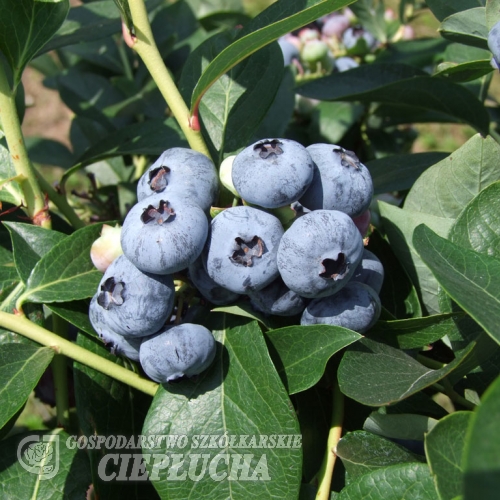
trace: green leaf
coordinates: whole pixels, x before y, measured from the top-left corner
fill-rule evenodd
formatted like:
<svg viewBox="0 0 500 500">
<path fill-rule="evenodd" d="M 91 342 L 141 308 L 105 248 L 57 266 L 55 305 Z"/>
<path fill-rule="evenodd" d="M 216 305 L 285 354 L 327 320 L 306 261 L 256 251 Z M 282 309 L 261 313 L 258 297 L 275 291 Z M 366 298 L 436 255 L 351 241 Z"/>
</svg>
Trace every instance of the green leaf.
<svg viewBox="0 0 500 500">
<path fill-rule="evenodd" d="M 209 143 L 218 154 L 218 164 L 222 161 L 224 154 L 231 154 L 245 146 L 255 132 L 273 101 L 282 79 L 283 71 L 283 58 L 281 50 L 277 43 L 273 43 L 247 58 L 218 79 L 205 93 L 199 107 L 199 112 Z"/>
<path fill-rule="evenodd" d="M 335 500 L 382 500 L 399 500 L 403 499 L 414 500 L 439 500 L 433 483 L 428 464 L 413 463 L 406 463 L 375 470 L 361 476 L 354 482 L 345 487 Z"/>
<path fill-rule="evenodd" d="M 475 80 L 494 71 L 494 69 L 491 65 L 490 59 L 485 60 L 476 61 L 459 64 L 448 62 L 443 63 L 438 66 L 437 71 L 433 76 L 436 77 L 444 77 L 453 82 L 467 82 Z"/>
<path fill-rule="evenodd" d="M 376 56 L 375 63 L 405 64 L 423 69 L 428 66 L 434 65 L 438 59 L 445 50 L 449 43 L 448 41 L 441 38 L 421 38 L 412 40 L 405 40 L 388 44 L 385 50 L 379 52 Z"/>
<path fill-rule="evenodd" d="M 486 25 L 486 9 L 483 7 L 476 7 L 452 15 L 446 18 L 441 24 L 439 31 L 443 37 L 456 42 L 474 46 L 479 48 L 488 49 L 487 43 L 488 33 L 488 29 Z"/>
<path fill-rule="evenodd" d="M 67 236 L 59 232 L 24 223 L 8 222 L 4 222 L 4 224 L 10 232 L 13 247 L 14 261 L 21 280 L 26 283 L 33 269 L 39 260 L 58 243 L 59 243 Z"/>
<path fill-rule="evenodd" d="M 455 219 L 469 202 L 483 189 L 494 181 L 500 180 L 500 172 L 498 168 L 498 159 L 500 155 L 500 145 L 489 136 L 484 138 L 477 134 L 470 139 L 450 156 L 425 171 L 415 183 L 407 196 L 404 207 L 406 209 L 421 212 L 435 216 Z"/>
<path fill-rule="evenodd" d="M 478 195 L 469 202 L 457 219 L 450 233 L 450 241 L 460 246 L 471 249 L 477 252 L 486 254 L 500 259 L 500 219 L 499 215 L 500 209 L 500 182 L 497 181 L 484 188 Z"/>
<path fill-rule="evenodd" d="M 168 447 L 165 441 L 143 450 L 151 477 L 159 479 L 153 483 L 162 499 L 195 497 L 244 499 L 283 498 L 297 498 L 301 480 L 301 454 L 299 427 L 293 407 L 271 361 L 265 342 L 256 322 L 217 314 L 215 318 L 217 324 L 213 332 L 218 344 L 217 356 L 212 366 L 195 380 L 185 380 L 177 384 L 165 384 L 157 391 L 143 428 L 143 435 L 187 436 L 186 447 L 177 442 Z M 292 445 L 287 447 L 258 448 L 259 444 L 278 435 L 288 435 Z M 227 480 L 231 477 L 241 479 L 240 472 L 223 459 L 217 459 L 227 454 L 231 463 L 247 460 L 248 466 L 242 474 L 259 480 L 249 482 L 244 480 Z M 162 468 L 154 454 L 167 454 L 169 460 L 175 460 L 173 453 L 180 454 L 182 461 L 177 467 Z M 172 481 L 173 477 L 183 477 L 193 465 L 195 458 L 199 458 L 197 472 L 201 477 L 194 481 L 193 472 L 182 480 Z M 217 443 L 212 449 L 201 441 L 201 435 L 215 436 Z M 219 447 L 219 438 L 227 435 L 227 446 Z M 214 470 L 208 472 L 210 462 Z M 215 471 L 219 480 L 213 480 Z M 245 435 L 246 443 L 239 439 Z"/>
<path fill-rule="evenodd" d="M 134 389 L 129 386 L 80 363 L 74 363 L 75 394 L 78 419 L 81 432 L 85 437 L 119 435 L 125 436 L 128 442 L 130 437 L 139 435 L 152 398 Z M 100 450 L 89 450 L 89 454 L 96 493 L 101 498 L 155 498 L 154 490 L 149 482 L 142 481 L 108 481 L 98 473 L 99 465 L 103 456 L 107 453 L 116 453 L 117 449 L 109 449 L 103 444 Z M 87 350 L 121 366 L 131 366 L 129 361 L 110 354 L 99 339 L 79 334 L 77 338 L 77 344 Z M 133 446 L 131 450 L 127 445 L 126 453 L 140 453 L 141 451 Z M 137 439 L 132 440 L 136 443 Z"/>
<path fill-rule="evenodd" d="M 488 30 L 491 30 L 494 25 L 500 20 L 500 0 L 486 0 L 486 23 Z"/>
<path fill-rule="evenodd" d="M 384 16 L 385 12 L 384 2 L 378 2 L 374 4 L 373 0 L 359 0 L 350 7 L 356 17 L 358 22 L 380 42 L 384 45 L 387 41 L 387 23 Z"/>
<path fill-rule="evenodd" d="M 446 18 L 456 13 L 480 6 L 484 6 L 487 0 L 426 0 L 426 4 L 439 21 L 442 21 Z"/>
<path fill-rule="evenodd" d="M 413 246 L 412 239 L 415 227 L 422 223 L 428 224 L 434 231 L 443 236 L 447 236 L 454 221 L 443 217 L 439 217 L 405 209 L 401 209 L 379 201 L 379 206 L 383 223 L 389 239 L 392 249 L 421 294 L 422 300 L 430 314 L 439 313 L 438 286 L 436 279 L 417 253 Z"/>
<path fill-rule="evenodd" d="M 77 231 L 57 244 L 40 259 L 34 268 L 26 284 L 26 289 L 19 299 L 20 303 L 29 302 L 41 303 L 54 302 L 65 302 L 87 298 L 93 296 L 102 277 L 102 273 L 95 268 L 90 257 L 90 248 L 92 244 L 100 235 L 102 224 L 96 224 Z"/>
<path fill-rule="evenodd" d="M 279 0 L 264 11 L 243 28 L 237 40 L 222 51 L 204 70 L 192 94 L 191 101 L 191 113 L 197 108 L 201 98 L 208 88 L 224 74 L 241 61 L 261 48 L 285 34 L 295 30 L 317 19 L 322 16 L 339 9 L 353 2 L 349 0 L 301 0 L 297 2 L 290 2 L 286 0 Z"/>
<path fill-rule="evenodd" d="M 466 435 L 463 459 L 464 477 L 464 498 L 469 499 L 493 500 L 497 498 L 500 485 L 500 442 L 498 424 L 500 417 L 500 376 L 495 381 L 485 393 L 481 401 L 481 405 L 474 412 Z"/>
<path fill-rule="evenodd" d="M 425 415 L 413 414 L 388 414 L 372 412 L 363 425 L 364 430 L 383 436 L 387 438 L 406 440 L 413 440 L 424 441 L 424 435 L 432 429 L 438 421 Z"/>
<path fill-rule="evenodd" d="M 336 454 L 341 459 L 351 481 L 366 473 L 392 465 L 418 461 L 414 455 L 401 446 L 390 441 L 384 438 L 367 431 L 356 431 L 354 432 L 349 432 L 341 438 L 337 445 Z"/>
<path fill-rule="evenodd" d="M 0 408 L 0 428 L 4 426 L 9 420 L 24 404 L 48 366 L 54 355 L 54 350 L 48 347 L 40 347 L 23 344 L 11 343 L 2 345 L 0 349 L 0 397 L 2 401 Z"/>
<path fill-rule="evenodd" d="M 480 324 L 493 339 L 500 343 L 500 331 L 498 326 L 500 319 L 500 284 L 496 278 L 500 273 L 500 260 L 459 246 L 439 236 L 426 226 L 422 225 L 415 229 L 413 243 L 415 248 L 447 294 L 463 309 L 470 314 L 475 321 Z"/>
<path fill-rule="evenodd" d="M 265 334 L 277 355 L 276 367 L 289 394 L 293 394 L 303 391 L 316 384 L 323 374 L 327 363 L 331 356 L 345 347 L 362 338 L 360 334 L 344 328 L 326 325 L 315 325 L 311 326 L 293 326 L 269 331 Z"/>
<path fill-rule="evenodd" d="M 441 79 L 436 79 L 413 67 L 400 64 L 381 64 L 364 65 L 345 72 L 332 74 L 297 87 L 297 92 L 306 97 L 323 100 L 330 100 L 375 102 L 404 105 L 442 113 L 447 116 L 453 121 L 457 119 L 470 125 L 486 135 L 489 127 L 489 117 L 481 102 L 468 90 L 461 86 Z"/>
<path fill-rule="evenodd" d="M 79 450 L 75 442 L 71 436 L 59 428 L 51 431 L 30 431 L 26 433 L 17 434 L 0 442 L 0 481 L 2 485 L 2 498 L 40 499 L 45 498 L 86 498 L 86 493 L 92 481 L 88 458 L 85 450 Z M 29 445 L 42 442 L 45 447 L 46 459 L 44 466 L 56 473 L 50 478 L 43 478 L 36 467 L 32 473 L 26 471 L 25 466 L 30 467 L 25 454 Z M 19 454 L 22 458 L 23 464 L 19 460 Z"/>
<path fill-rule="evenodd" d="M 12 163 L 11 156 L 3 138 L 0 141 L 0 200 L 15 205 L 19 205 L 24 198 L 24 195 L 18 181 L 9 181 L 9 179 L 13 179 L 16 175 L 15 167 Z"/>
<path fill-rule="evenodd" d="M 369 406 L 379 406 L 391 404 L 406 398 L 439 381 L 450 373 L 467 357 L 474 347 L 474 342 L 469 343 L 465 348 L 455 353 L 455 359 L 441 369 L 435 370 L 426 367 L 402 351 L 371 339 L 365 338 L 348 348 L 342 359 L 338 370 L 339 386 L 342 392 L 347 396 Z"/>
<path fill-rule="evenodd" d="M 447 335 L 456 328 L 454 318 L 460 315 L 446 314 L 442 314 L 420 318 L 408 319 L 393 321 L 378 321 L 374 327 L 370 330 L 370 337 L 375 337 L 390 345 L 404 350 L 420 348 L 435 342 Z"/>
<path fill-rule="evenodd" d="M 165 120 L 155 119 L 129 125 L 109 134 L 104 138 L 87 149 L 79 159 L 77 164 L 67 172 L 67 176 L 71 175 L 75 170 L 80 169 L 86 166 L 108 158 L 132 154 L 137 155 L 143 154 L 148 155 L 158 156 L 167 149 L 174 147 L 187 147 L 187 142 L 182 136 L 179 128 L 173 118 L 169 118 Z"/>
<path fill-rule="evenodd" d="M 0 0 L 0 11 L 4 13 L 0 18 L 0 48 L 12 69 L 14 89 L 18 85 L 25 67 L 36 54 L 50 39 L 62 24 L 69 10 L 69 0 L 63 0 L 50 2 L 35 0 L 17 0 L 13 2 L 9 0 Z"/>
<path fill-rule="evenodd" d="M 366 163 L 372 177 L 374 186 L 374 195 L 394 191 L 402 191 L 411 188 L 414 183 L 417 179 L 426 169 L 447 157 L 449 153 L 433 152 L 418 153 L 395 155 L 370 161 Z"/>
<path fill-rule="evenodd" d="M 227 306 L 216 307 L 211 311 L 225 313 L 255 320 L 261 323 L 264 327 L 268 328 L 272 328 L 272 326 L 268 319 L 262 314 L 254 310 L 251 305 L 247 302 L 240 302 L 240 303 Z"/>
<path fill-rule="evenodd" d="M 426 454 L 432 473 L 435 478 L 436 486 L 441 500 L 451 500 L 463 493 L 463 475 L 462 458 L 466 434 L 468 426 L 472 418 L 472 412 L 456 412 L 440 420 L 425 438 L 425 446 Z"/>
<path fill-rule="evenodd" d="M 67 17 L 62 25 L 57 31 L 50 41 L 44 46 L 38 54 L 62 48 L 67 46 L 109 37 L 121 31 L 120 15 L 113 0 L 100 0 L 73 7 L 69 11 Z"/>
<path fill-rule="evenodd" d="M 50 139 L 46 139 L 38 137 L 27 137 L 25 141 L 29 156 L 33 162 L 45 165 L 58 166 L 65 169 L 74 164 L 74 159 L 73 154 L 65 145 L 58 141 Z"/>
<path fill-rule="evenodd" d="M 80 301 L 76 301 L 61 303 L 54 303 L 46 305 L 50 310 L 73 325 L 80 330 L 95 337 L 96 333 L 89 319 L 89 314 L 88 316 L 90 300 L 81 300 Z"/>
</svg>

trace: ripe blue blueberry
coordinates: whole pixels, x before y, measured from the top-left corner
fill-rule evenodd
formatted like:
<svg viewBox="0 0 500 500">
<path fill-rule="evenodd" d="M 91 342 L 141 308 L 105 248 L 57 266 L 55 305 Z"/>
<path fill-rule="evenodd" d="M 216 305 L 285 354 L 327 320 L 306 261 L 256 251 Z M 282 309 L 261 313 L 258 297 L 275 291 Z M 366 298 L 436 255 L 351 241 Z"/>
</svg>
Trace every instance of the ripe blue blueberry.
<svg viewBox="0 0 500 500">
<path fill-rule="evenodd" d="M 344 327 L 359 333 L 364 333 L 372 327 L 379 318 L 381 310 L 380 300 L 375 291 L 368 286 L 364 284 L 356 282 L 350 282 L 338 292 L 334 295 L 329 296 L 312 300 L 308 305 L 304 311 L 301 320 L 301 325 L 327 324 L 328 325 Z"/>
<path fill-rule="evenodd" d="M 240 296 L 240 295 L 224 288 L 216 283 L 206 272 L 206 267 L 204 263 L 204 253 L 193 263 L 188 268 L 190 278 L 197 289 L 206 300 L 216 305 L 225 305 L 236 301 Z"/>
<path fill-rule="evenodd" d="M 278 42 L 282 51 L 285 66 L 289 66 L 294 59 L 299 60 L 300 58 L 300 53 L 298 47 L 294 44 L 289 41 L 286 37 L 282 37 L 278 39 Z"/>
<path fill-rule="evenodd" d="M 384 268 L 377 256 L 367 249 L 364 249 L 362 259 L 354 274 L 350 280 L 363 283 L 369 286 L 379 295 L 384 279 Z"/>
<path fill-rule="evenodd" d="M 242 198 L 249 203 L 266 208 L 276 208 L 293 203 L 299 199 L 312 181 L 313 171 L 313 162 L 308 151 L 300 144 L 290 139 L 264 139 L 246 148 L 238 154 L 234 160 L 232 168 L 232 179 L 234 186 Z"/>
<path fill-rule="evenodd" d="M 235 293 L 243 294 L 253 290 L 258 290 L 263 288 L 278 277 L 278 271 L 276 257 L 279 242 L 283 233 L 283 228 L 279 220 L 274 216 L 256 208 L 245 206 L 239 206 L 226 209 L 217 215 L 212 221 L 210 234 L 204 252 L 206 260 L 206 269 L 209 276 L 219 285 Z"/>
<path fill-rule="evenodd" d="M 267 286 L 259 291 L 249 292 L 250 302 L 254 309 L 267 315 L 288 316 L 293 316 L 301 313 L 304 309 L 306 305 L 306 299 L 300 296 L 296 293 L 292 291 L 286 286 L 281 277 L 279 277 Z"/>
<path fill-rule="evenodd" d="M 125 256 L 121 255 L 109 266 L 102 278 L 99 287 L 90 304 L 90 319 L 96 331 L 100 334 L 106 329 L 127 337 L 142 337 L 157 332 L 169 318 L 173 308 L 175 293 L 174 283 L 171 276 L 145 273 L 136 268 Z"/>
<path fill-rule="evenodd" d="M 489 32 L 488 37 L 488 46 L 493 56 L 493 59 L 498 69 L 500 66 L 500 21 L 498 21 L 492 28 Z"/>
<path fill-rule="evenodd" d="M 277 256 L 278 268 L 284 282 L 291 290 L 304 297 L 310 298 L 321 297 L 334 294 L 348 282 L 361 260 L 363 252 L 363 243 L 360 233 L 351 218 L 343 212 L 331 210 L 315 210 L 300 217 L 285 232 L 280 243 Z"/>
<path fill-rule="evenodd" d="M 177 195 L 166 198 L 161 194 L 145 198 L 134 206 L 124 220 L 121 237 L 121 245 L 124 253 L 131 262 L 142 271 L 158 274 L 172 274 L 188 267 L 200 255 L 206 240 L 208 232 L 208 220 L 202 209 L 197 205 L 181 198 Z"/>
<path fill-rule="evenodd" d="M 139 362 L 139 351 L 143 338 L 144 337 L 134 338 L 126 338 L 108 329 L 102 329 L 99 336 L 111 353 L 117 356 L 123 356 L 134 361 Z"/>
<path fill-rule="evenodd" d="M 338 210 L 344 212 L 352 217 L 357 217 L 368 209 L 373 195 L 373 184 L 371 176 L 366 166 L 362 164 L 354 153 L 336 145 L 320 143 L 311 145 L 307 148 L 315 164 L 314 175 L 311 185 L 299 201 L 305 207 L 311 210 L 325 209 L 330 210 Z"/>
<path fill-rule="evenodd" d="M 343 72 L 357 67 L 360 65 L 353 58 L 346 56 L 342 57 L 340 57 L 336 59 L 335 60 L 335 69 L 340 72 Z"/>
<path fill-rule="evenodd" d="M 191 202 L 198 204 L 204 211 L 208 211 L 218 197 L 218 178 L 217 171 L 212 161 L 202 153 L 186 148 L 177 147 L 165 151 L 154 164 L 150 166 L 140 179 L 137 188 L 137 195 L 139 202 L 150 195 L 161 194 L 168 197 L 176 194 L 185 198 Z"/>
<path fill-rule="evenodd" d="M 345 30 L 342 37 L 342 41 L 347 50 L 354 48 L 359 42 L 366 44 L 367 49 L 370 50 L 376 46 L 377 42 L 374 36 L 369 32 L 360 26 L 353 26 L 355 27 L 350 27 Z"/>
<path fill-rule="evenodd" d="M 182 377 L 191 377 L 199 374 L 208 368 L 215 358 L 216 350 L 215 340 L 210 330 L 200 325 L 189 323 L 185 323 L 177 326 L 170 327 L 143 341 L 140 348 L 140 359 L 141 365 L 145 372 L 150 378 L 159 383 L 170 382 Z"/>
</svg>

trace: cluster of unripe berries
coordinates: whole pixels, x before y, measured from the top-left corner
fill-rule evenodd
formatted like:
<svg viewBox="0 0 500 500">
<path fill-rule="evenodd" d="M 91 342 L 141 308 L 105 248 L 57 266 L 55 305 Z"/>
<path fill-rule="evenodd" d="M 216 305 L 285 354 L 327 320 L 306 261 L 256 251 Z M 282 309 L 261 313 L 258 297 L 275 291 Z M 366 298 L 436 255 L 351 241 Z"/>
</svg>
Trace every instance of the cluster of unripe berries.
<svg viewBox="0 0 500 500">
<path fill-rule="evenodd" d="M 298 68 L 299 72 L 310 73 L 328 73 L 332 71 L 344 71 L 358 66 L 356 56 L 373 52 L 380 44 L 373 34 L 360 25 L 351 10 L 347 8 L 342 11 L 335 12 L 315 21 L 314 25 L 303 29 L 297 34 L 287 34 L 278 40 L 283 53 L 285 66 L 292 64 Z M 413 38 L 413 32 L 411 26 L 401 25 L 395 34 L 394 38 L 409 39 Z M 391 9 L 386 9 L 385 18 L 387 23 L 398 23 Z"/>
<path fill-rule="evenodd" d="M 138 184 L 138 202 L 126 216 L 121 233 L 122 254 L 106 270 L 90 306 L 90 319 L 98 334 L 116 352 L 140 361 L 145 373 L 158 382 L 168 382 L 184 376 L 196 375 L 207 368 L 215 357 L 215 342 L 210 331 L 203 326 L 187 323 L 168 325 L 174 306 L 175 289 L 172 274 L 186 270 L 192 284 L 206 300 L 217 305 L 226 305 L 244 297 L 258 311 L 268 315 L 301 316 L 300 323 L 306 325 L 321 323 L 345 327 L 362 333 L 369 329 L 379 317 L 381 307 L 378 295 L 383 281 L 383 269 L 379 260 L 364 248 L 362 236 L 369 221 L 369 207 L 373 193 L 372 180 L 368 170 L 352 152 L 331 144 L 316 144 L 306 147 L 289 139 L 265 139 L 251 145 L 223 163 L 221 170 L 221 182 L 243 200 L 245 204 L 224 209 L 210 221 L 209 210 L 218 198 L 218 176 L 214 164 L 205 156 L 190 149 L 176 148 L 165 151 L 141 178 Z M 285 227 L 275 213 L 285 207 L 295 216 Z"/>
</svg>

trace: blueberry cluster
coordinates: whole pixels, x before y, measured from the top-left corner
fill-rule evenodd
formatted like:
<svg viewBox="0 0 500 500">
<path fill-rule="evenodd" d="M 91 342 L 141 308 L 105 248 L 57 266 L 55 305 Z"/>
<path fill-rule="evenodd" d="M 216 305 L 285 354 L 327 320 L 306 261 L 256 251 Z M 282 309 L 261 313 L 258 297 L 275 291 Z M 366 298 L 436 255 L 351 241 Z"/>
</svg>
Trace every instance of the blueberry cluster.
<svg viewBox="0 0 500 500">
<path fill-rule="evenodd" d="M 294 316 L 301 314 L 301 325 L 320 323 L 343 326 L 363 333 L 372 326 L 380 314 L 379 294 L 383 278 L 383 269 L 379 260 L 364 248 L 362 236 L 366 231 L 373 188 L 370 173 L 354 153 L 332 144 L 315 144 L 306 148 L 293 140 L 268 138 L 251 145 L 221 166 L 221 180 L 245 203 L 222 210 L 211 221 L 208 212 L 217 199 L 219 182 L 215 165 L 205 156 L 189 149 L 175 148 L 165 151 L 141 178 L 138 184 L 138 203 L 132 207 L 124 221 L 120 239 L 123 254 L 113 260 L 105 272 L 90 306 L 90 319 L 99 336 L 114 352 L 140 362 L 146 374 L 154 380 L 161 383 L 198 374 L 210 365 L 215 355 L 215 342 L 211 332 L 204 327 L 193 323 L 171 323 L 176 293 L 173 274 L 187 275 L 191 284 L 204 299 L 216 305 L 223 305 L 245 299 L 258 311 L 268 315 Z M 285 207 L 294 215 L 293 222 L 284 226 L 275 213 Z"/>
</svg>

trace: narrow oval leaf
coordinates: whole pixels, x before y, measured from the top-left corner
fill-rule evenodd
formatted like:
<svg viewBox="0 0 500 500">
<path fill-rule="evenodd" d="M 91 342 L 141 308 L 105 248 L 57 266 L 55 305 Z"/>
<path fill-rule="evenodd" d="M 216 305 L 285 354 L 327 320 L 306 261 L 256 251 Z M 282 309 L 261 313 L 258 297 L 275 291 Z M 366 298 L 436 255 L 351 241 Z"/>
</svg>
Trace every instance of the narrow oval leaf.
<svg viewBox="0 0 500 500">
<path fill-rule="evenodd" d="M 452 500 L 463 493 L 463 471 L 462 458 L 467 430 L 472 417 L 472 412 L 463 412 L 456 412 L 441 419 L 425 437 L 425 448 L 426 454 L 441 500 Z"/>
<path fill-rule="evenodd" d="M 293 394 L 303 391 L 316 384 L 323 374 L 327 362 L 331 356 L 345 347 L 362 338 L 360 334 L 344 328 L 326 325 L 314 325 L 312 326 L 292 326 L 269 331 L 265 334 L 277 356 L 275 360 L 276 368 L 289 394 Z"/>
<path fill-rule="evenodd" d="M 2 485 L 2 497 L 6 499 L 11 498 L 33 499 L 54 498 L 86 498 L 86 493 L 92 482 L 87 451 L 78 449 L 77 444 L 71 436 L 60 428 L 49 431 L 31 431 L 15 435 L 2 441 L 0 445 L 0 481 Z M 36 446 L 42 456 L 42 465 L 33 454 L 33 449 L 28 448 Z"/>
<path fill-rule="evenodd" d="M 90 247 L 100 234 L 102 224 L 96 224 L 77 231 L 60 242 L 44 255 L 34 268 L 26 284 L 26 289 L 19 299 L 20 303 L 29 302 L 41 303 L 52 302 L 65 302 L 87 298 L 93 296 L 102 277 L 102 273 L 95 268 L 90 257 Z"/>
<path fill-rule="evenodd" d="M 351 481 L 366 473 L 389 466 L 410 462 L 418 462 L 417 457 L 403 447 L 389 440 L 366 431 L 356 431 L 354 432 L 349 432 L 341 438 L 337 445 L 336 454 L 342 461 L 345 468 L 349 475 Z"/>
<path fill-rule="evenodd" d="M 399 64 L 389 64 L 382 63 L 361 66 L 345 72 L 332 74 L 297 87 L 297 93 L 306 97 L 323 100 L 333 100 L 378 102 L 388 104 L 401 104 L 444 114 L 452 121 L 458 120 L 472 126 L 485 135 L 488 135 L 489 116 L 481 102 L 468 90 L 462 86 L 442 79 L 432 77 L 415 68 Z"/>
<path fill-rule="evenodd" d="M 475 80 L 495 71 L 491 64 L 490 59 L 485 60 L 475 61 L 458 64 L 456 63 L 443 63 L 438 66 L 438 71 L 432 76 L 437 77 L 444 77 L 453 82 L 467 82 Z"/>
<path fill-rule="evenodd" d="M 386 343 L 403 350 L 421 348 L 434 342 L 442 338 L 446 335 L 455 330 L 456 326 L 454 320 L 460 315 L 446 314 L 442 314 L 418 318 L 390 321 L 378 321 L 370 331 L 370 337 L 376 337 Z"/>
<path fill-rule="evenodd" d="M 150 476 L 161 498 L 229 498 L 234 499 L 297 498 L 300 485 L 302 456 L 298 423 L 293 407 L 271 361 L 265 342 L 256 322 L 217 314 L 217 327 L 213 332 L 218 344 L 217 356 L 212 366 L 197 378 L 160 386 L 154 399 L 143 428 L 143 435 L 164 436 L 172 440 L 169 444 L 164 440 L 142 449 Z M 281 445 L 277 440 L 279 435 L 285 440 Z"/>
<path fill-rule="evenodd" d="M 338 369 L 339 387 L 345 395 L 368 406 L 380 406 L 387 405 L 406 398 L 435 383 L 453 371 L 468 355 L 472 350 L 475 344 L 474 342 L 455 354 L 455 359 L 441 369 L 435 370 L 426 367 L 404 352 L 369 338 L 365 338 L 348 348 L 342 359 Z"/>
<path fill-rule="evenodd" d="M 410 210 L 421 212 L 435 216 L 456 219 L 464 208 L 480 191 L 493 182 L 500 180 L 500 171 L 498 167 L 498 159 L 500 155 L 500 145 L 489 136 L 484 138 L 478 134 L 469 139 L 466 143 L 443 160 L 426 170 L 415 183 L 406 198 L 404 208 Z"/>
<path fill-rule="evenodd" d="M 486 254 L 500 259 L 500 182 L 494 182 L 480 192 L 465 208 L 456 220 L 455 224 L 450 233 L 450 241 L 460 246 L 471 249 L 477 252 Z"/>
<path fill-rule="evenodd" d="M 488 29 L 486 25 L 486 11 L 485 7 L 477 7 L 456 13 L 446 18 L 441 24 L 439 31 L 443 37 L 456 42 L 481 48 L 488 49 L 487 43 L 488 33 Z"/>
<path fill-rule="evenodd" d="M 356 481 L 346 486 L 336 498 L 336 500 L 380 500 L 399 500 L 403 499 L 414 500 L 438 500 L 439 498 L 435 489 L 430 470 L 427 464 L 415 463 L 395 465 L 373 471 L 362 476 Z"/>
<path fill-rule="evenodd" d="M 17 270 L 23 282 L 26 283 L 32 270 L 40 259 L 44 255 L 56 244 L 60 242 L 67 236 L 62 233 L 25 223 L 8 222 L 4 222 L 11 235 L 14 259 Z"/>
<path fill-rule="evenodd" d="M 206 67 L 193 92 L 191 100 L 191 113 L 196 110 L 203 94 L 214 82 L 238 63 L 261 48 L 282 36 L 299 28 L 329 13 L 337 10 L 353 2 L 353 0 L 303 0 L 299 2 L 290 2 L 286 0 L 278 0 L 248 24 L 241 32 L 238 39 L 224 50 Z"/>
<path fill-rule="evenodd" d="M 0 18 L 0 48 L 9 63 L 13 73 L 14 88 L 19 84 L 25 66 L 50 39 L 62 24 L 69 10 L 69 0 L 50 1 L 52 2 L 34 0 L 0 0 L 0 12 L 4 12 Z"/>
<path fill-rule="evenodd" d="M 482 326 L 493 339 L 500 343 L 500 283 L 497 278 L 500 274 L 500 260 L 459 246 L 439 236 L 423 224 L 414 229 L 413 245 L 422 259 L 432 272 L 441 286 L 452 299 L 478 323 Z"/>
<path fill-rule="evenodd" d="M 0 428 L 4 426 L 9 420 L 24 404 L 48 366 L 54 355 L 54 350 L 48 347 L 40 347 L 24 344 L 10 343 L 2 345 L 0 352 L 0 398 L 2 402 L 0 406 Z"/>
<path fill-rule="evenodd" d="M 500 485 L 500 440 L 498 423 L 500 419 L 500 376 L 493 383 L 484 394 L 480 404 L 473 414 L 466 436 L 463 459 L 464 477 L 464 499 L 469 500 L 475 499 L 488 500 L 493 500 L 497 498 Z"/>
</svg>

